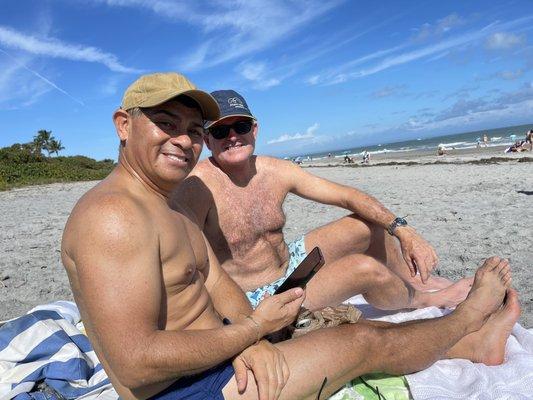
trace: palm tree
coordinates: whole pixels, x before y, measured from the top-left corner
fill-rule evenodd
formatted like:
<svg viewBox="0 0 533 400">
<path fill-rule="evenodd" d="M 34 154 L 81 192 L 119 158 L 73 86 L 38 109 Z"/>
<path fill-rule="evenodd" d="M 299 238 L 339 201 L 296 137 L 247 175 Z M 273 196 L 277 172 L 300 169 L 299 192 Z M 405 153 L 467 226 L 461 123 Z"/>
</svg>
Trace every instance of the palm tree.
<svg viewBox="0 0 533 400">
<path fill-rule="evenodd" d="M 41 153 L 43 149 L 47 151 L 48 153 L 48 157 L 50 154 L 50 150 L 48 149 L 51 139 L 54 139 L 51 131 L 43 130 L 39 130 L 33 139 L 33 143 L 35 151 L 38 155 L 41 154 Z"/>
<path fill-rule="evenodd" d="M 61 143 L 61 141 L 59 141 L 52 137 L 52 138 L 48 144 L 47 147 L 47 151 L 48 149 L 49 153 L 55 153 L 57 157 L 59 152 L 60 151 L 64 149 L 64 148 Z"/>
</svg>

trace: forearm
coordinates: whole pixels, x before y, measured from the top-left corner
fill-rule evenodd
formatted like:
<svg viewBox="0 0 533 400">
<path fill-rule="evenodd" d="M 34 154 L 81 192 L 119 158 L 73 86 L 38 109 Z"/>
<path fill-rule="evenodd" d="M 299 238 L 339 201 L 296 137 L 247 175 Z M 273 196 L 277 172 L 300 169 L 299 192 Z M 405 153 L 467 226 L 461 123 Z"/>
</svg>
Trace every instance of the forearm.
<svg viewBox="0 0 533 400">
<path fill-rule="evenodd" d="M 227 318 L 233 322 L 237 321 L 251 314 L 253 310 L 248 299 L 242 289 L 237 284 L 228 274 L 224 272 L 210 293 L 214 306 L 218 313 L 223 317 Z"/>
<path fill-rule="evenodd" d="M 396 216 L 375 198 L 365 193 L 351 187 L 346 196 L 344 208 L 348 209 L 357 215 L 368 221 L 376 224 L 386 229 L 392 223 Z"/>
<path fill-rule="evenodd" d="M 156 331 L 151 335 L 147 336 L 146 340 L 124 351 L 129 360 L 124 365 L 127 369 L 119 379 L 122 384 L 131 388 L 145 386 L 161 382 L 177 379 L 183 376 L 192 375 L 204 371 L 222 363 L 238 354 L 248 347 L 256 343 L 259 335 L 257 326 L 246 318 L 243 322 L 222 327 L 217 329 L 181 331 Z"/>
</svg>

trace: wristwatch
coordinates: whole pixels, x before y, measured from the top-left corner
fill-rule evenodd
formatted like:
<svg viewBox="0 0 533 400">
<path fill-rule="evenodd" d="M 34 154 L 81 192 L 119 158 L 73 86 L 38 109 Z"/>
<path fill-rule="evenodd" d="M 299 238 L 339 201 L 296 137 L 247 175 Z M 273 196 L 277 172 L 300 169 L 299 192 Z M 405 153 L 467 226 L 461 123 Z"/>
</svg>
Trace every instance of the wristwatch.
<svg viewBox="0 0 533 400">
<path fill-rule="evenodd" d="M 408 225 L 407 221 L 403 218 L 402 217 L 398 217 L 394 219 L 394 220 L 389 226 L 387 229 L 388 233 L 393 236 L 394 236 L 394 232 L 396 228 L 402 226 L 406 226 Z"/>
</svg>

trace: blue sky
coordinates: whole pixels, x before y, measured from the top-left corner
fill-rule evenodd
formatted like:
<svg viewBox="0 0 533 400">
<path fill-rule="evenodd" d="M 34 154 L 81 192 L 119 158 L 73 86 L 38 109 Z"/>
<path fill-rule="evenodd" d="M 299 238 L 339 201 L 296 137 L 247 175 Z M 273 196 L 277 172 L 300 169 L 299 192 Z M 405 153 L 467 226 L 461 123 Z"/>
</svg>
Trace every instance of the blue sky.
<svg viewBox="0 0 533 400">
<path fill-rule="evenodd" d="M 28 142 L 39 129 L 49 129 L 65 146 L 64 155 L 84 154 L 98 159 L 116 158 L 118 143 L 111 120 L 112 112 L 120 103 L 124 89 L 143 72 L 181 71 L 203 90 L 234 89 L 244 95 L 260 124 L 257 152 L 281 156 L 337 149 L 533 122 L 533 47 L 532 43 L 533 5 L 531 1 L 389 1 L 322 0 L 270 1 L 70 0 L 17 1 L 0 0 L 0 148 L 16 142 Z"/>
</svg>

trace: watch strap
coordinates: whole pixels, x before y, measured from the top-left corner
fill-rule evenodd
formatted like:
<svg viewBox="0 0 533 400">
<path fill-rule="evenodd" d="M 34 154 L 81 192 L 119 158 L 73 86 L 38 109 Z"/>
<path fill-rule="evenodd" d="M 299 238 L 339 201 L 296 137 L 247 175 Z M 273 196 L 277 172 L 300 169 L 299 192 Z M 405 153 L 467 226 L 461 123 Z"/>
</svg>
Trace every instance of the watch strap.
<svg viewBox="0 0 533 400">
<path fill-rule="evenodd" d="M 394 236 L 394 232 L 397 227 L 402 226 L 407 226 L 408 224 L 405 218 L 399 217 L 398 217 L 393 220 L 393 221 L 388 227 L 387 229 L 388 233 L 392 236 Z"/>
</svg>

